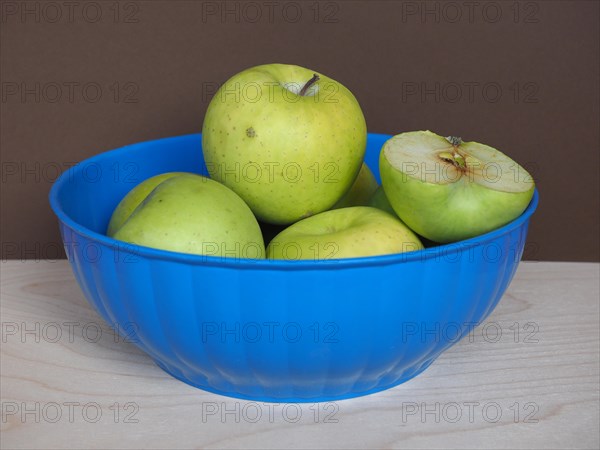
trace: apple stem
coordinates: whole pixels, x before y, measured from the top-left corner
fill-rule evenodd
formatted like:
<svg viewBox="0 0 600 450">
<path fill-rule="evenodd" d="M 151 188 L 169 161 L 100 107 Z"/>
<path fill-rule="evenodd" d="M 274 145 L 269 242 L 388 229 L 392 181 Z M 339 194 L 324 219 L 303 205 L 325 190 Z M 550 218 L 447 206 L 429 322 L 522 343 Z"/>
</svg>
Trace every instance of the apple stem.
<svg viewBox="0 0 600 450">
<path fill-rule="evenodd" d="M 446 137 L 446 139 L 455 147 L 460 146 L 463 142 L 461 137 L 451 136 Z"/>
<path fill-rule="evenodd" d="M 302 88 L 299 93 L 300 96 L 305 96 L 308 89 L 314 84 L 318 81 L 320 80 L 320 78 L 317 74 L 313 74 L 313 77 L 308 81 L 306 83 Z"/>
</svg>

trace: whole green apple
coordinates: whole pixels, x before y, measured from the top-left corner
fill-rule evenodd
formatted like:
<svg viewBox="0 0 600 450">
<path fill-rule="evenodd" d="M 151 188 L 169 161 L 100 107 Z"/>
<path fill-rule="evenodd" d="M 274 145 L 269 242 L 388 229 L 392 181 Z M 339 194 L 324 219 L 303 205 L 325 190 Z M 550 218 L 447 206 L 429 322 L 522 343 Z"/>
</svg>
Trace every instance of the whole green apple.
<svg viewBox="0 0 600 450">
<path fill-rule="evenodd" d="M 366 206 L 379 186 L 373 174 L 366 164 L 363 163 L 357 177 L 356 178 L 350 189 L 331 209 L 336 209 L 353 206 Z"/>
<path fill-rule="evenodd" d="M 179 252 L 215 256 L 260 259 L 264 258 L 265 250 L 260 228 L 252 212 L 242 199 L 230 189 L 211 179 L 196 174 L 178 174 L 160 182 L 137 207 L 121 227 L 116 230 L 113 236 L 116 239 L 138 245 Z"/>
<path fill-rule="evenodd" d="M 321 260 L 392 254 L 423 249 L 420 239 L 397 218 L 376 208 L 361 206 L 326 211 L 299 221 L 287 228 L 276 236 L 267 247 L 267 258 L 289 260 L 308 259 Z"/>
<path fill-rule="evenodd" d="M 337 81 L 308 69 L 292 65 L 270 64 L 250 68 L 232 77 L 221 87 L 210 102 L 203 125 L 202 144 L 205 162 L 211 177 L 229 187 L 242 197 L 261 221 L 276 224 L 288 224 L 330 208 L 347 192 L 360 170 L 366 146 L 366 123 L 359 104 L 351 92 Z"/>
<path fill-rule="evenodd" d="M 177 175 L 183 174 L 183 172 L 169 172 L 154 176 L 142 182 L 129 191 L 127 195 L 122 199 L 114 211 L 108 226 L 107 235 L 112 236 L 123 224 L 137 207 L 150 193 L 153 189 L 163 181 Z"/>
<path fill-rule="evenodd" d="M 444 243 L 470 238 L 490 231 L 508 223 L 520 215 L 527 207 L 534 193 L 534 181 L 528 172 L 509 157 L 492 147 L 474 142 L 463 142 L 460 138 L 452 137 L 445 138 L 428 131 L 417 131 L 399 134 L 386 142 L 380 154 L 380 172 L 385 193 L 398 217 L 418 234 L 435 242 Z"/>
<path fill-rule="evenodd" d="M 368 206 L 374 207 L 393 215 L 393 216 L 397 216 L 389 201 L 386 196 L 383 186 L 379 186 L 371 197 L 368 203 Z"/>
</svg>

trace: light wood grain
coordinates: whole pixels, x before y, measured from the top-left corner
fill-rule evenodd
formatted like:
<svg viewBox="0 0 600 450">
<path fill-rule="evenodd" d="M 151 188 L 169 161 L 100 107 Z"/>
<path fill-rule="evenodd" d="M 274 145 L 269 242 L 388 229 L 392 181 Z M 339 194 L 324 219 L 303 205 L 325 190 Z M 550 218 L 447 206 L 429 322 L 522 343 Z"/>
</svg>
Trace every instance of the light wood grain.
<svg viewBox="0 0 600 450">
<path fill-rule="evenodd" d="M 65 261 L 48 262 L 2 262 L 1 304 L 2 334 L 1 357 L 1 448 L 415 448 L 599 448 L 599 265 L 582 263 L 522 263 L 511 286 L 493 314 L 472 335 L 450 349 L 420 376 L 391 390 L 361 398 L 327 404 L 277 405 L 240 401 L 196 390 L 164 374 L 140 349 L 116 337 L 85 301 Z M 40 412 L 21 415 L 23 409 L 38 406 Z M 102 326 L 102 336 L 94 343 L 96 326 Z M 38 322 L 40 331 L 22 335 L 24 327 L 32 331 Z M 92 421 L 97 410 L 103 414 L 96 423 Z M 303 416 L 294 424 L 293 420 L 299 409 Z M 57 323 L 62 334 L 56 343 L 56 327 Z M 219 414 L 239 407 L 239 413 Z M 438 408 L 439 414 L 421 414 Z M 492 421 L 499 411 L 502 415 L 497 422 Z M 495 342 L 498 329 L 503 335 Z"/>
</svg>

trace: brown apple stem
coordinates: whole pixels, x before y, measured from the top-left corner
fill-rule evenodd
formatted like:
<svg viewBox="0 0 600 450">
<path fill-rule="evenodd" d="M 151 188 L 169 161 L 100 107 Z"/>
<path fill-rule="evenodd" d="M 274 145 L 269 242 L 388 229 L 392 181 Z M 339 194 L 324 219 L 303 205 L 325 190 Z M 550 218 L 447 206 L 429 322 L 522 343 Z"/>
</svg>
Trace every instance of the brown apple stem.
<svg viewBox="0 0 600 450">
<path fill-rule="evenodd" d="M 452 136 L 448 136 L 446 139 L 455 147 L 460 146 L 463 142 L 461 138 L 461 137 Z"/>
<path fill-rule="evenodd" d="M 302 88 L 299 93 L 300 96 L 305 96 L 308 89 L 320 79 L 320 77 L 316 74 L 314 74 L 312 78 L 308 81 L 306 83 Z"/>
</svg>

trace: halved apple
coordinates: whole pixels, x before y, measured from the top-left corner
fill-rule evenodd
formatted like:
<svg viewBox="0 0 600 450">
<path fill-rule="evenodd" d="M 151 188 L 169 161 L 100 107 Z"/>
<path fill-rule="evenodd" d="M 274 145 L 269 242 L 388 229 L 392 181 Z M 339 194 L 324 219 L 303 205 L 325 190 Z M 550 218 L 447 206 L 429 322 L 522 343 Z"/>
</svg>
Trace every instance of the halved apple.
<svg viewBox="0 0 600 450">
<path fill-rule="evenodd" d="M 502 226 L 519 216 L 527 207 L 534 193 L 534 183 L 530 174 L 522 167 L 503 153 L 489 146 L 474 142 L 464 142 L 458 137 L 443 137 L 429 131 L 405 132 L 392 138 L 385 143 L 380 155 L 380 172 L 385 193 L 397 215 L 415 232 L 435 242 L 446 243 L 477 236 Z"/>
</svg>

